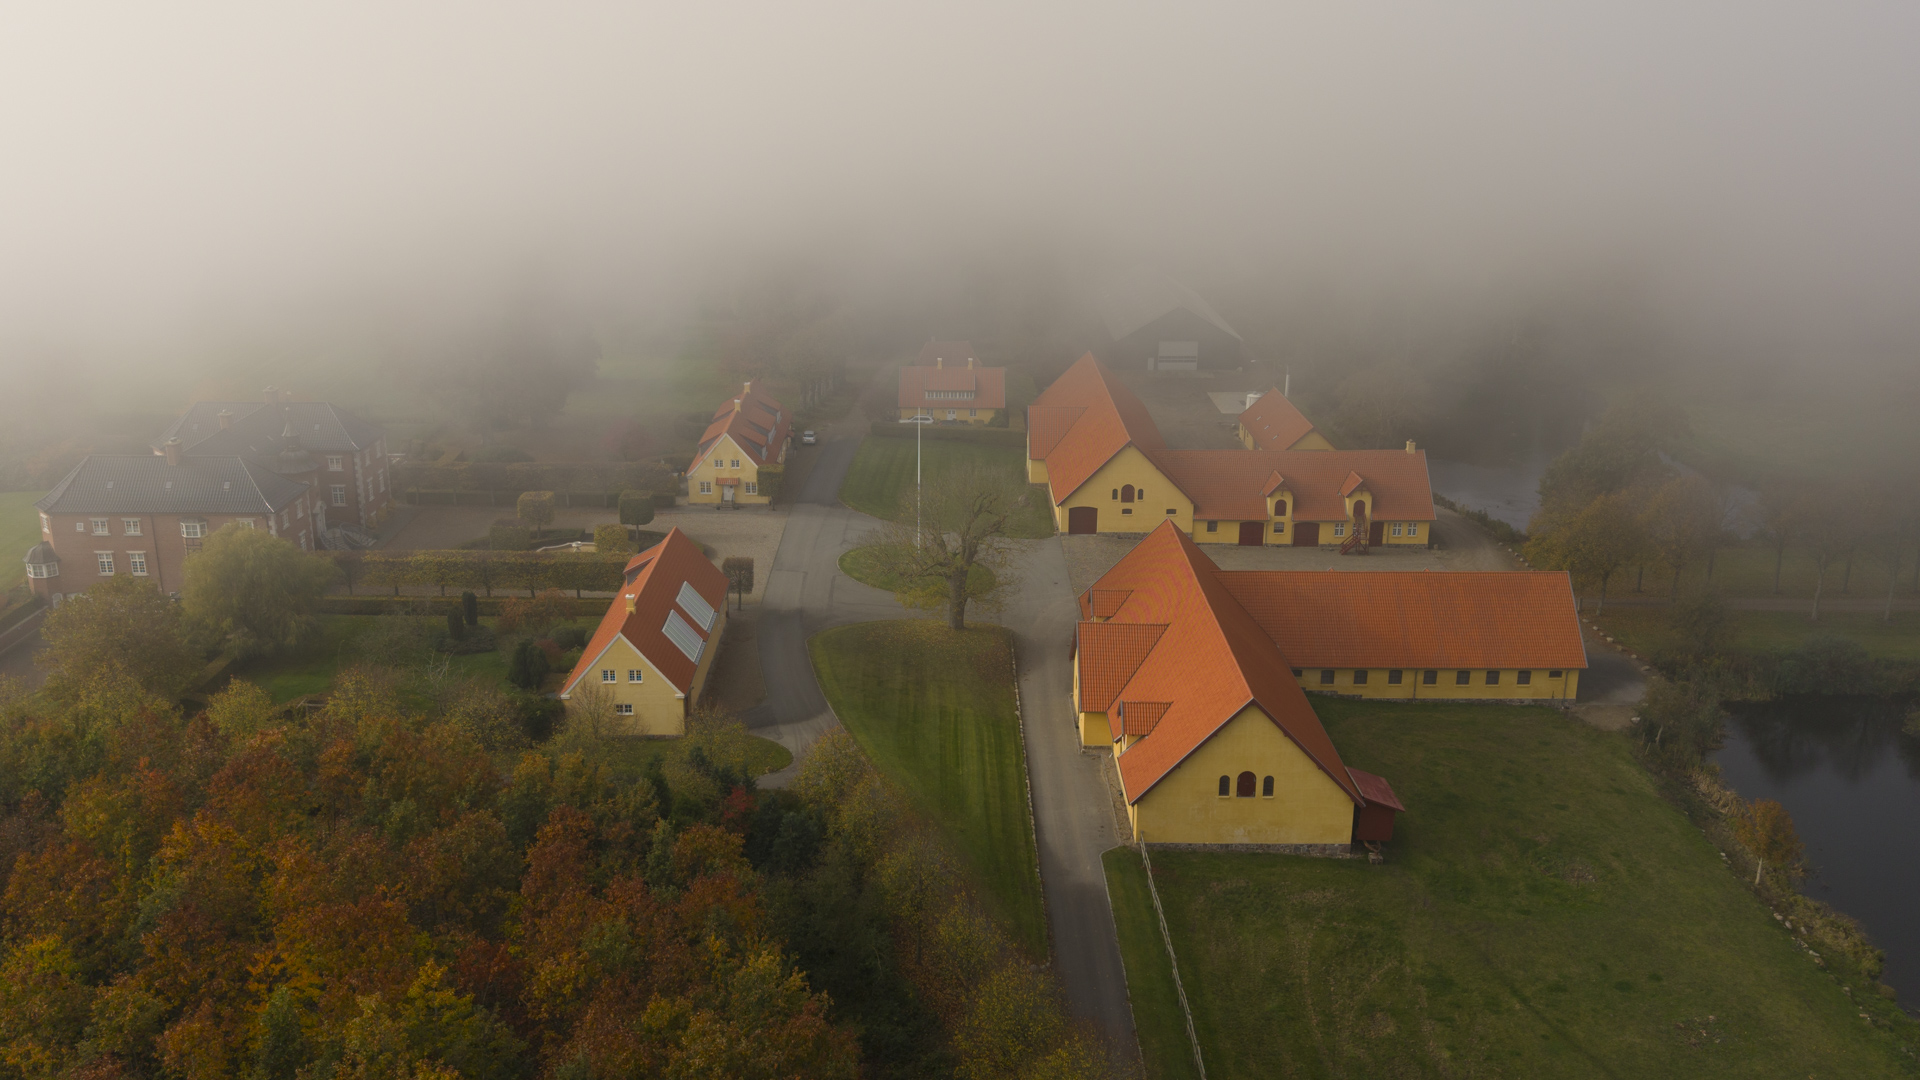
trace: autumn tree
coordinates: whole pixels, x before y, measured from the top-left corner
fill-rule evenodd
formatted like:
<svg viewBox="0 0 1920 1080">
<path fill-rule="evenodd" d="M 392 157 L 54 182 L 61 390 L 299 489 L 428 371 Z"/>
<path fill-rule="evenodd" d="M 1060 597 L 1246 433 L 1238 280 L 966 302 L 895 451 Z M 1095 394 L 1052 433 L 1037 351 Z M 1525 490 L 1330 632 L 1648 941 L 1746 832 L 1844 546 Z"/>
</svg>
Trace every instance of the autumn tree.
<svg viewBox="0 0 1920 1080">
<path fill-rule="evenodd" d="M 1799 504 L 1801 543 L 1815 567 L 1815 587 L 1810 608 L 1810 620 L 1817 621 L 1827 573 L 1835 562 L 1850 555 L 1864 539 L 1868 528 L 1869 496 L 1858 488 L 1821 485 L 1808 488 L 1801 493 Z"/>
<path fill-rule="evenodd" d="M 1567 570 L 1578 580 L 1597 582 L 1600 588 L 1599 609 L 1603 613 L 1609 580 L 1625 567 L 1644 557 L 1650 546 L 1645 529 L 1628 495 L 1617 493 L 1600 496 L 1572 516 L 1537 530 L 1524 549 L 1528 563 L 1542 568 Z"/>
<path fill-rule="evenodd" d="M 47 646 L 35 659 L 48 673 L 48 692 L 70 698 L 84 686 L 106 674 L 119 673 L 148 692 L 170 697 L 178 694 L 197 676 L 203 661 L 187 644 L 180 609 L 145 578 L 117 576 L 98 582 L 83 593 L 71 594 L 47 616 L 40 633 Z"/>
<path fill-rule="evenodd" d="M 1667 482 L 1654 492 L 1640 515 L 1649 544 L 1672 574 L 1670 599 L 1678 599 L 1681 573 L 1707 546 L 1718 527 L 1710 488 L 1705 480 L 1696 475 L 1683 475 Z"/>
<path fill-rule="evenodd" d="M 1768 867 L 1789 872 L 1796 866 L 1804 850 L 1788 811 L 1778 801 L 1761 799 L 1749 804 L 1732 820 L 1736 836 L 1756 859 L 1755 887 L 1761 883 L 1763 871 Z"/>
<path fill-rule="evenodd" d="M 536 533 L 547 528 L 554 519 L 554 491 L 529 491 L 521 494 L 516 503 L 516 516 Z"/>
<path fill-rule="evenodd" d="M 181 605 L 188 620 L 223 644 L 247 656 L 300 644 L 318 628 L 317 604 L 335 582 L 337 571 L 328 561 L 301 551 L 291 543 L 260 530 L 228 524 L 205 539 L 202 551 L 187 560 Z"/>
<path fill-rule="evenodd" d="M 950 471 L 923 492 L 916 507 L 914 494 L 904 497 L 898 520 L 886 526 L 874 548 L 881 570 L 898 583 L 896 594 L 903 604 L 925 610 L 945 611 L 950 629 L 964 629 L 968 603 L 995 604 L 1009 587 L 1010 552 L 1006 540 L 1008 524 L 1021 505 L 1026 493 L 1000 472 L 974 465 Z"/>
</svg>

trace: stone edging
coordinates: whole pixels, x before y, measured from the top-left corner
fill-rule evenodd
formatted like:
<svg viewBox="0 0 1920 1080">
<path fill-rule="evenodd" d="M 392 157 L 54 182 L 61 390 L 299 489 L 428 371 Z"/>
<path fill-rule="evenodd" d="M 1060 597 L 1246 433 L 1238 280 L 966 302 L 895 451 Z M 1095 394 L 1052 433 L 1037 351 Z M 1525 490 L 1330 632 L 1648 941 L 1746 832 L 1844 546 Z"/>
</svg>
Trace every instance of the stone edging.
<svg viewBox="0 0 1920 1080">
<path fill-rule="evenodd" d="M 1359 857 L 1352 849 L 1351 844 L 1228 844 L 1151 842 L 1144 846 L 1165 851 L 1222 853 L 1256 853 L 1281 854 L 1342 859 Z"/>
</svg>

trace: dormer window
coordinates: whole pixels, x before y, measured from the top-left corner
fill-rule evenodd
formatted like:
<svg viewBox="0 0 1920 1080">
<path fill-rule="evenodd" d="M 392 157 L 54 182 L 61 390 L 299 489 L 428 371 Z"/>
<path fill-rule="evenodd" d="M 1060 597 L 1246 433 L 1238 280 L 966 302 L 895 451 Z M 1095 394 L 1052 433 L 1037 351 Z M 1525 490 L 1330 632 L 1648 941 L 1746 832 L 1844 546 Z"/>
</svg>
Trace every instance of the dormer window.
<svg viewBox="0 0 1920 1080">
<path fill-rule="evenodd" d="M 326 455 L 327 467 L 329 471 L 344 471 L 344 459 L 342 455 Z"/>
</svg>

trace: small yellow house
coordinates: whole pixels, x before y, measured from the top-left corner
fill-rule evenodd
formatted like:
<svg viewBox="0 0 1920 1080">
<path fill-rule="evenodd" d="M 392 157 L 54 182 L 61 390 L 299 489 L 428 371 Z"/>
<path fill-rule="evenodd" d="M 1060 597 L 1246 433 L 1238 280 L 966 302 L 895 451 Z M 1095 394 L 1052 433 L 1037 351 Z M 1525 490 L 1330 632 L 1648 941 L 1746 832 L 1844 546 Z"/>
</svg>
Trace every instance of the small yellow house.
<svg viewBox="0 0 1920 1080">
<path fill-rule="evenodd" d="M 570 701 L 589 691 L 604 692 L 631 735 L 683 736 L 687 715 L 703 691 L 727 621 L 727 579 L 705 556 L 700 547 L 676 527 L 658 544 L 634 556 L 626 566 L 624 585 L 561 687 L 560 698 Z"/>
<path fill-rule="evenodd" d="M 1163 523 L 1086 593 L 1074 651 L 1074 698 L 1083 744 L 1111 746 L 1135 842 L 1187 846 L 1227 845 L 1321 854 L 1344 853 L 1351 843 L 1390 837 L 1392 812 L 1402 808 L 1385 780 L 1345 765 L 1272 640 L 1219 582 L 1212 563 L 1180 528 Z"/>
<path fill-rule="evenodd" d="M 1243 446 L 1250 450 L 1334 450 L 1333 446 L 1291 402 L 1277 387 L 1257 397 L 1240 415 L 1237 422 L 1238 435 Z"/>
<path fill-rule="evenodd" d="M 897 418 L 904 422 L 922 416 L 936 423 L 986 425 L 1006 409 L 1005 368 L 981 367 L 968 342 L 931 342 L 924 347 L 916 363 L 900 369 Z"/>
<path fill-rule="evenodd" d="M 774 479 L 767 474 L 781 474 L 791 441 L 791 418 L 780 403 L 759 390 L 757 380 L 744 383 L 741 394 L 720 405 L 700 441 L 699 450 L 687 469 L 688 503 L 733 508 L 743 505 L 766 505 L 771 501 Z"/>
</svg>

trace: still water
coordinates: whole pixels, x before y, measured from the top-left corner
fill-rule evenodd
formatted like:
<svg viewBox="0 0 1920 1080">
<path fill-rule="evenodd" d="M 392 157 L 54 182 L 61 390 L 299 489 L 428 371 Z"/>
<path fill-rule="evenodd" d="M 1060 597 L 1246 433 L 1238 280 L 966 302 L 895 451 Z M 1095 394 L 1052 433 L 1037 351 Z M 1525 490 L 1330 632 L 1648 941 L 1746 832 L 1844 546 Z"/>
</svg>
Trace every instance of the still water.
<svg viewBox="0 0 1920 1080">
<path fill-rule="evenodd" d="M 1768 798 L 1781 802 L 1793 817 L 1811 871 L 1802 891 L 1859 920 L 1886 955 L 1884 981 L 1899 991 L 1901 1003 L 1911 1011 L 1920 1006 L 1920 773 L 1920 740 L 1901 731 L 1905 707 L 1880 699 L 1823 698 L 1737 707 L 1726 727 L 1726 744 L 1716 757 L 1730 786 L 1747 799 Z"/>
</svg>

